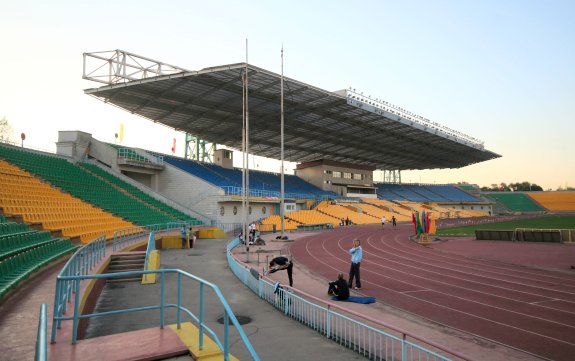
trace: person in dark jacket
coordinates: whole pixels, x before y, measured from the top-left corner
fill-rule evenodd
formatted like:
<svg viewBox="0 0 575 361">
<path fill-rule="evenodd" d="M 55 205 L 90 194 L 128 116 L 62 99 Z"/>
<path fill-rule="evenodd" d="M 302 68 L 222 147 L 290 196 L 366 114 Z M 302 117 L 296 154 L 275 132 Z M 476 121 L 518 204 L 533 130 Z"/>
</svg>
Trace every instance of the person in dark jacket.
<svg viewBox="0 0 575 361">
<path fill-rule="evenodd" d="M 339 273 L 337 281 L 329 282 L 328 294 L 336 296 L 340 300 L 347 300 L 350 294 L 349 289 L 347 282 L 344 278 L 343 273 Z"/>
<path fill-rule="evenodd" d="M 270 261 L 269 266 L 270 268 L 269 273 L 273 273 L 278 271 L 281 270 L 286 269 L 287 271 L 289 282 L 290 287 L 293 287 L 293 280 L 292 275 L 293 263 L 287 257 L 283 256 L 279 256 L 274 258 Z"/>
</svg>

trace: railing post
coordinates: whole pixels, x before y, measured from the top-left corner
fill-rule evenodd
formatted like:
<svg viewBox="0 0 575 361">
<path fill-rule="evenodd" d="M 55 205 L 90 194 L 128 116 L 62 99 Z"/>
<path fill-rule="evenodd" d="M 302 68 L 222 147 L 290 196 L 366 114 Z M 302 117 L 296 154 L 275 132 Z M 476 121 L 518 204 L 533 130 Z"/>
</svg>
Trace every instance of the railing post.
<svg viewBox="0 0 575 361">
<path fill-rule="evenodd" d="M 59 295 L 59 289 L 61 286 L 61 282 L 58 278 L 56 281 L 55 293 L 55 297 L 53 311 L 53 318 L 51 336 L 51 344 L 56 343 L 56 329 L 58 324 L 57 319 L 58 316 L 59 318 L 59 302 L 60 304 Z"/>
<path fill-rule="evenodd" d="M 288 292 L 285 290 L 283 290 L 284 306 L 284 312 L 287 316 L 289 310 L 288 307 Z"/>
<path fill-rule="evenodd" d="M 330 306 L 328 303 L 326 311 L 326 319 L 327 317 L 326 324 L 327 329 L 326 331 L 326 335 L 328 339 L 331 338 L 331 322 L 330 317 L 331 319 L 330 310 Z"/>
<path fill-rule="evenodd" d="M 47 330 L 47 304 L 42 304 L 40 308 L 40 312 L 38 324 L 38 330 L 36 344 L 35 361 L 42 361 L 47 360 L 47 334 L 46 336 Z"/>
<path fill-rule="evenodd" d="M 228 313 L 226 309 L 224 309 L 224 359 L 225 361 L 229 361 L 229 317 Z"/>
<path fill-rule="evenodd" d="M 203 337 L 204 329 L 203 331 L 204 325 L 203 327 L 204 321 L 204 284 L 200 282 L 200 306 L 199 327 L 199 349 L 203 351 Z"/>
<path fill-rule="evenodd" d="M 164 327 L 165 305 L 165 274 L 163 271 L 161 274 L 161 290 L 160 319 L 160 328 L 163 329 Z"/>
<path fill-rule="evenodd" d="M 177 290 L 177 329 L 181 329 L 181 290 L 182 284 L 181 286 L 182 279 L 182 275 L 179 271 L 178 273 Z"/>
<path fill-rule="evenodd" d="M 74 310 L 73 319 L 72 340 L 72 344 L 76 344 L 77 340 L 77 335 L 79 319 L 79 314 L 80 292 L 76 292 L 75 297 Z M 75 280 L 76 285 L 76 289 L 79 290 L 80 288 L 80 277 Z"/>
<path fill-rule="evenodd" d="M 402 335 L 401 348 L 402 346 L 402 361 L 407 361 L 406 337 L 406 335 L 404 332 Z"/>
</svg>

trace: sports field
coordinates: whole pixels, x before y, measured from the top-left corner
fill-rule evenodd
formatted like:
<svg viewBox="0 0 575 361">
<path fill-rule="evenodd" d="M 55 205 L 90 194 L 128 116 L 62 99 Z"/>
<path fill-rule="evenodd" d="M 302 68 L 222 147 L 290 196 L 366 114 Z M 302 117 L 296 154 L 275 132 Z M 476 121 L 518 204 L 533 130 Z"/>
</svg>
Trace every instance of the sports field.
<svg viewBox="0 0 575 361">
<path fill-rule="evenodd" d="M 473 235 L 476 229 L 503 230 L 513 230 L 517 228 L 553 229 L 575 229 L 575 216 L 550 216 L 548 217 L 511 221 L 481 224 L 462 227 L 446 228 L 438 229 L 437 235 L 460 235 L 464 236 Z"/>
</svg>

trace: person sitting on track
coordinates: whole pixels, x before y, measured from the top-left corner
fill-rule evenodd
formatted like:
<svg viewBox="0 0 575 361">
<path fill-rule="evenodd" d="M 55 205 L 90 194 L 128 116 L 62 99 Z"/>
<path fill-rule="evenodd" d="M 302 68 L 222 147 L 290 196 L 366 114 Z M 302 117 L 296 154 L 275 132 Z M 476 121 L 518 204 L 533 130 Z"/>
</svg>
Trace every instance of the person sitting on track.
<svg viewBox="0 0 575 361">
<path fill-rule="evenodd" d="M 349 288 L 347 282 L 344 278 L 344 274 L 339 272 L 337 281 L 329 282 L 328 294 L 335 296 L 340 300 L 347 300 L 350 295 Z"/>
</svg>

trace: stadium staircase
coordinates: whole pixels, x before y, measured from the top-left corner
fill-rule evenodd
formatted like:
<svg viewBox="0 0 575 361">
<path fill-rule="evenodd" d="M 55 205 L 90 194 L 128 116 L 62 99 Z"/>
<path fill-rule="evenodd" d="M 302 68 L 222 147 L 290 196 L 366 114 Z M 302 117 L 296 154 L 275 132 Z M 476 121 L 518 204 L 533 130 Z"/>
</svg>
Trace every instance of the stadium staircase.
<svg viewBox="0 0 575 361">
<path fill-rule="evenodd" d="M 145 252 L 126 252 L 124 253 L 116 254 L 111 256 L 110 262 L 106 273 L 112 273 L 136 271 L 144 271 L 146 254 Z M 132 276 L 116 277 L 108 279 L 107 282 L 138 282 L 142 280 L 142 275 L 130 275 Z"/>
</svg>

